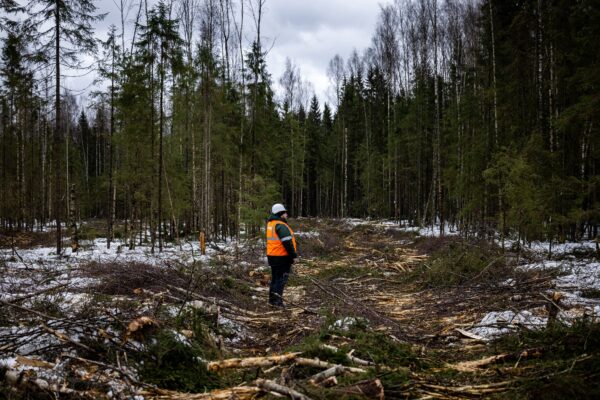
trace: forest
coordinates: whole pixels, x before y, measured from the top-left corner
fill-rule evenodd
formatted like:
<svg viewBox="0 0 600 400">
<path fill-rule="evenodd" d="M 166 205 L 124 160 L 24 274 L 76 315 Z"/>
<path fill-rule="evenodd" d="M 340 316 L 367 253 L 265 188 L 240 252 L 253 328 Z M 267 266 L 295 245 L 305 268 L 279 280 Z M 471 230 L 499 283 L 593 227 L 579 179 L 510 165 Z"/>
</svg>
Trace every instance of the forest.
<svg viewBox="0 0 600 400">
<path fill-rule="evenodd" d="M 485 237 L 496 234 L 527 240 L 558 241 L 597 237 L 599 221 L 599 71 L 600 9 L 596 1 L 403 1 L 382 5 L 370 48 L 356 50 L 345 59 L 333 54 L 327 71 L 335 95 L 332 104 L 320 104 L 292 60 L 281 77 L 270 76 L 260 31 L 264 0 L 249 4 L 227 0 L 136 3 L 133 37 L 124 37 L 125 26 L 112 26 L 107 38 L 94 38 L 94 25 L 103 16 L 92 1 L 37 1 L 26 5 L 4 0 L 0 105 L 0 146 L 2 157 L 0 192 L 0 222 L 4 228 L 35 230 L 51 222 L 60 229 L 94 217 L 109 221 L 107 235 L 133 236 L 147 230 L 160 248 L 164 239 L 203 230 L 209 238 L 238 236 L 242 230 L 255 233 L 276 199 L 288 205 L 293 216 L 390 218 L 419 225 L 438 224 L 444 229 L 456 229 L 466 236 Z M 81 65 L 85 53 L 95 55 L 98 77 L 88 104 L 79 104 L 71 92 L 60 89 L 63 70 Z M 273 87 L 276 79 L 284 90 L 276 99 Z M 253 31 L 252 42 L 246 44 L 246 29 Z"/>
<path fill-rule="evenodd" d="M 0 0 L 0 399 L 245 399 L 287 397 L 294 399 L 475 398 L 554 399 L 600 399 L 600 2 L 596 0 L 389 0 L 371 5 L 378 12 L 369 45 L 344 54 L 325 54 L 329 96 L 322 97 L 295 59 L 287 58 L 282 74 L 275 76 L 267 60 L 277 41 L 265 35 L 265 17 L 273 0 L 112 0 L 110 16 L 101 0 Z M 285 307 L 276 309 L 266 304 L 270 278 L 265 251 L 265 222 L 274 203 L 284 203 L 299 251 L 285 291 Z M 86 88 L 73 90 L 67 82 L 91 80 Z"/>
</svg>

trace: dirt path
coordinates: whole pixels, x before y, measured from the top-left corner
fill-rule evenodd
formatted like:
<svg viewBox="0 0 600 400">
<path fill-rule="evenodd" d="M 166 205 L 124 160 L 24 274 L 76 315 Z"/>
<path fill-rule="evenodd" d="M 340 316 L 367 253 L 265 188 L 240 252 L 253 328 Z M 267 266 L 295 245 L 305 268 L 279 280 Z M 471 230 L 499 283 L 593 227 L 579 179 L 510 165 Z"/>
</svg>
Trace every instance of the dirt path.
<svg viewBox="0 0 600 400">
<path fill-rule="evenodd" d="M 360 346 L 346 337 L 324 334 L 324 324 L 349 316 L 361 318 L 368 324 L 369 331 L 383 333 L 385 337 L 410 349 L 419 360 L 426 360 L 430 367 L 423 369 L 417 360 L 396 365 L 391 361 L 384 368 L 404 368 L 408 365 L 409 381 L 399 391 L 393 379 L 389 382 L 388 398 L 424 397 L 443 398 L 487 397 L 510 390 L 510 384 L 505 379 L 515 371 L 491 369 L 497 361 L 489 361 L 486 357 L 499 352 L 468 332 L 490 310 L 519 307 L 519 303 L 541 303 L 537 295 L 548 287 L 548 279 L 540 279 L 538 285 L 533 276 L 533 286 L 526 279 L 522 285 L 509 288 L 492 284 L 468 283 L 459 287 L 427 288 L 418 285 L 412 273 L 416 266 L 428 260 L 428 254 L 444 244 L 442 239 L 417 239 L 413 234 L 369 225 L 350 226 L 342 225 L 330 226 L 312 221 L 301 221 L 299 232 L 310 232 L 308 239 L 300 237 L 299 241 L 304 248 L 304 257 L 294 268 L 294 274 L 286 291 L 288 309 L 271 314 L 278 317 L 255 324 L 249 331 L 249 339 L 233 351 L 243 356 L 267 355 L 297 348 L 316 334 L 326 338 L 325 343 Z M 267 288 L 264 280 L 253 289 L 260 294 L 257 310 L 272 312 L 260 303 L 266 296 Z M 364 356 L 369 351 L 359 348 L 358 352 Z"/>
<path fill-rule="evenodd" d="M 289 316 L 285 329 L 295 335 L 288 342 L 298 340 L 297 333 L 318 329 L 319 318 L 315 318 L 313 312 L 322 314 L 333 311 L 361 316 L 375 324 L 378 329 L 387 330 L 402 340 L 415 344 L 439 347 L 447 344 L 447 337 L 468 345 L 474 340 L 456 338 L 455 328 L 467 328 L 480 320 L 483 310 L 491 306 L 488 298 L 484 308 L 480 292 L 476 291 L 470 294 L 462 289 L 438 291 L 419 288 L 406 278 L 415 265 L 426 260 L 428 256 L 415 245 L 415 235 L 369 226 L 348 227 L 343 225 L 332 228 L 318 224 L 303 227 L 319 234 L 307 240 L 300 237 L 300 243 L 308 248 L 304 257 L 294 267 L 294 274 L 285 293 L 289 308 L 283 313 Z M 262 301 L 268 290 L 266 286 L 267 279 L 262 279 L 254 288 Z M 260 337 L 260 332 L 277 329 L 277 323 L 259 326 L 253 337 Z M 333 248 L 326 248 L 324 240 L 335 241 Z M 259 305 L 258 309 L 268 311 Z M 285 340 L 283 346 L 290 345 Z"/>
</svg>

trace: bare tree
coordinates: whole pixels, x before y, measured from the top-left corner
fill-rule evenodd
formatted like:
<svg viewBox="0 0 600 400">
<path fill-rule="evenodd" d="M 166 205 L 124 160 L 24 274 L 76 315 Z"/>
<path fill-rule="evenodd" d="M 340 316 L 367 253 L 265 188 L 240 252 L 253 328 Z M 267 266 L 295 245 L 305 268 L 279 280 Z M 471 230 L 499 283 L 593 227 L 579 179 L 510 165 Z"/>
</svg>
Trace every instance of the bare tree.
<svg viewBox="0 0 600 400">
<path fill-rule="evenodd" d="M 341 91 L 342 85 L 345 75 L 345 71 L 343 58 L 337 53 L 330 61 L 328 66 L 327 73 L 330 82 L 334 88 L 335 94 L 336 108 L 338 108 L 340 103 Z"/>
<path fill-rule="evenodd" d="M 299 69 L 297 65 L 293 64 L 289 57 L 286 60 L 285 69 L 279 81 L 284 91 L 283 103 L 288 105 L 290 111 L 295 110 L 296 103 L 300 90 L 300 86 L 301 82 L 300 73 Z"/>
</svg>

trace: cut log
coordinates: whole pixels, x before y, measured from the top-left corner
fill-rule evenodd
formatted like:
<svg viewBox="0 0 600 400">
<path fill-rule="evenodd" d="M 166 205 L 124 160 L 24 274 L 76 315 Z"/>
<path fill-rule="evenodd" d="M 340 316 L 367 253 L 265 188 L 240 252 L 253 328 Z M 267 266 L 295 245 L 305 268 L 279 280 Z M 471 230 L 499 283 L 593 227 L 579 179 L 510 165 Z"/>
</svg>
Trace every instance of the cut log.
<svg viewBox="0 0 600 400">
<path fill-rule="evenodd" d="M 301 353 L 298 352 L 294 353 L 289 353 L 282 355 L 269 356 L 265 357 L 236 358 L 210 362 L 207 366 L 208 370 L 212 372 L 216 372 L 224 369 L 258 367 L 270 367 L 274 365 L 282 364 L 294 360 Z"/>
<path fill-rule="evenodd" d="M 327 379 L 344 373 L 345 369 L 342 365 L 337 365 L 314 375 L 309 379 L 309 383 L 314 385 L 318 385 Z"/>
<path fill-rule="evenodd" d="M 423 383 L 418 384 L 427 389 L 438 391 L 443 393 L 458 394 L 464 394 L 474 396 L 482 396 L 488 394 L 506 391 L 512 383 L 511 381 L 505 381 L 496 383 L 477 385 L 470 385 L 457 387 L 445 386 Z"/>
<path fill-rule="evenodd" d="M 316 358 L 314 359 L 310 359 L 299 357 L 297 357 L 294 362 L 298 365 L 327 369 L 337 366 L 337 364 L 330 363 L 328 362 L 322 361 Z M 349 372 L 356 373 L 364 373 L 367 371 L 361 368 L 349 367 L 344 366 L 344 370 Z"/>
<path fill-rule="evenodd" d="M 34 359 L 26 357 L 20 355 L 16 355 L 16 361 L 19 365 L 24 366 L 28 366 L 38 368 L 47 369 L 51 369 L 55 367 L 55 364 L 50 363 L 42 360 Z"/>
<path fill-rule="evenodd" d="M 327 388 L 334 387 L 332 386 L 337 386 L 338 384 L 337 378 L 334 376 L 332 376 L 320 382 L 320 386 Z"/>
<path fill-rule="evenodd" d="M 263 379 L 256 380 L 256 385 L 264 391 L 271 392 L 287 396 L 295 400 L 309 400 L 311 399 L 307 396 L 288 387 L 280 385 L 272 381 Z"/>
<path fill-rule="evenodd" d="M 185 393 L 161 389 L 157 389 L 152 391 L 142 391 L 139 394 L 145 397 L 161 400 L 227 400 L 231 399 L 242 400 L 251 400 L 257 397 L 262 391 L 260 388 L 251 386 L 239 386 L 231 388 L 215 390 L 207 393 L 199 393 L 195 394 L 191 393 Z"/>
</svg>

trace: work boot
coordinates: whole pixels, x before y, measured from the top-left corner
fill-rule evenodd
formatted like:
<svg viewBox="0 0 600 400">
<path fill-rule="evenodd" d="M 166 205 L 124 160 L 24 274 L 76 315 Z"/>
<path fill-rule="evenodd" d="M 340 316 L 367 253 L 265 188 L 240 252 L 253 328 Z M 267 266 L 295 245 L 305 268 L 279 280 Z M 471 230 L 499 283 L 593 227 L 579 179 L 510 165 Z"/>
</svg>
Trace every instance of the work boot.
<svg viewBox="0 0 600 400">
<path fill-rule="evenodd" d="M 279 309 L 284 309 L 286 308 L 283 302 L 269 302 L 269 305 L 274 308 Z"/>
</svg>

